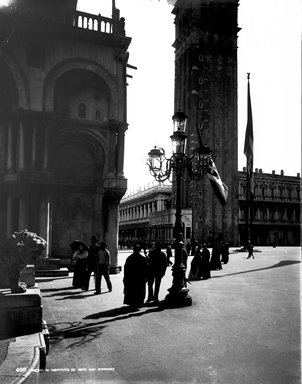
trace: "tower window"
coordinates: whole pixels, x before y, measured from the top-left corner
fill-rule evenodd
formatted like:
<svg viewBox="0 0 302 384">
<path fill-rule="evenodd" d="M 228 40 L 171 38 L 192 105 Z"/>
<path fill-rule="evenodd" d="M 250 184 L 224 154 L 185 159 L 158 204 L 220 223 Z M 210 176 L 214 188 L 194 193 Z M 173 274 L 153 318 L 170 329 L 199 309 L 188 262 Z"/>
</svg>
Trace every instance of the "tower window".
<svg viewBox="0 0 302 384">
<path fill-rule="evenodd" d="M 86 117 L 86 105 L 84 103 L 80 103 L 78 109 L 78 116 L 83 118 Z"/>
<path fill-rule="evenodd" d="M 200 54 L 199 56 L 199 60 L 201 63 L 204 59 L 203 55 Z"/>
</svg>

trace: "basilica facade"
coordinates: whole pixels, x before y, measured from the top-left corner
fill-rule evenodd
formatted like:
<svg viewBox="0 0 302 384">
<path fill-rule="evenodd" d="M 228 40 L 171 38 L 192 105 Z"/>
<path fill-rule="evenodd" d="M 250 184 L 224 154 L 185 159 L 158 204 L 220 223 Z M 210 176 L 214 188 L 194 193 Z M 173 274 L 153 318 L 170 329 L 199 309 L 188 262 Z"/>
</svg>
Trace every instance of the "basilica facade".
<svg viewBox="0 0 302 384">
<path fill-rule="evenodd" d="M 124 19 L 120 17 L 119 10 L 113 7 L 111 18 L 76 11 L 77 0 L 68 0 L 57 2 L 50 0 L 14 0 L 9 7 L 0 9 L 0 95 L 0 217 L 1 221 L 0 240 L 4 239 L 16 230 L 25 228 L 37 233 L 47 241 L 47 255 L 55 257 L 70 253 L 69 244 L 76 239 L 88 242 L 93 234 L 106 241 L 112 253 L 112 269 L 117 266 L 118 205 L 127 188 L 127 181 L 123 174 L 124 150 L 124 136 L 127 128 L 126 105 L 126 72 L 128 57 L 127 50 L 131 39 L 125 36 Z"/>
</svg>

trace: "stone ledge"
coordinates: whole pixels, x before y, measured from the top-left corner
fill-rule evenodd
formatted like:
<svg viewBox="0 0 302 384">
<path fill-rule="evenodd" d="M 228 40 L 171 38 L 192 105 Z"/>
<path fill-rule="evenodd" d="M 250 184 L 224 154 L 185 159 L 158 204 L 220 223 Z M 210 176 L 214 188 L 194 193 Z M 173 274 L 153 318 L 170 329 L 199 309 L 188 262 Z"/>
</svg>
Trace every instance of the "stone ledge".
<svg viewBox="0 0 302 384">
<path fill-rule="evenodd" d="M 13 293 L 9 290 L 0 290 L 0 333 L 1 337 L 13 337 L 25 335 L 42 331 L 42 310 L 40 290 L 37 285 L 33 288 L 29 288 L 25 293 Z"/>
<path fill-rule="evenodd" d="M 36 277 L 57 277 L 68 276 L 69 274 L 69 272 L 67 268 L 59 268 L 61 269 L 56 269 L 36 270 L 36 274 L 35 272 Z"/>
<path fill-rule="evenodd" d="M 24 336 L 17 337 L 14 341 L 9 344 L 7 355 L 4 361 L 1 365 L 1 384 L 23 384 L 33 374 L 38 375 L 39 370 L 44 370 L 46 367 L 46 348 L 43 335 L 39 332 Z"/>
</svg>

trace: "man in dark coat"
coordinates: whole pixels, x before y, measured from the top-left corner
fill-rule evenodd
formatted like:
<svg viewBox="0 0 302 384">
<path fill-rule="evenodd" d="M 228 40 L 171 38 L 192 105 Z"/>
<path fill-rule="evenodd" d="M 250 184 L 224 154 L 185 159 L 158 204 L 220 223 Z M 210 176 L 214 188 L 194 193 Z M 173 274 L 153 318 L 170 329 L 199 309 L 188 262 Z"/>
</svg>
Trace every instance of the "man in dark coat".
<svg viewBox="0 0 302 384">
<path fill-rule="evenodd" d="M 143 306 L 145 298 L 146 290 L 147 274 L 148 272 L 147 257 L 140 253 L 141 247 L 136 244 L 133 248 L 133 252 L 126 260 L 124 267 L 124 276 L 123 280 L 124 286 L 124 303 L 134 308 L 138 308 Z"/>
<path fill-rule="evenodd" d="M 156 305 L 159 302 L 158 297 L 162 278 L 165 274 L 167 266 L 167 257 L 165 253 L 161 249 L 162 247 L 160 242 L 157 242 L 154 249 L 150 251 L 149 256 L 149 262 L 148 285 L 148 297 L 147 302 L 152 302 L 153 300 Z M 154 286 L 154 293 L 153 290 L 153 284 Z"/>
<path fill-rule="evenodd" d="M 213 246 L 212 253 L 210 262 L 211 268 L 211 270 L 220 270 L 222 269 L 220 257 L 221 253 L 220 247 L 218 243 L 217 243 Z"/>
<path fill-rule="evenodd" d="M 223 245 L 222 243 L 221 250 L 221 262 L 224 262 L 222 263 L 227 264 L 229 261 L 229 247 L 228 243 L 224 243 Z"/>
<path fill-rule="evenodd" d="M 210 257 L 210 252 L 208 249 L 206 244 L 203 244 L 201 254 L 201 274 L 202 280 L 208 279 L 211 278 L 211 274 Z"/>
<path fill-rule="evenodd" d="M 95 281 L 96 283 L 96 273 L 97 255 L 100 248 L 97 237 L 92 235 L 91 240 L 91 244 L 89 248 L 87 260 L 87 265 L 86 278 L 84 288 L 87 292 L 89 289 L 89 285 L 91 273 L 93 272 Z M 95 284 L 95 288 L 96 290 L 96 286 Z"/>
</svg>

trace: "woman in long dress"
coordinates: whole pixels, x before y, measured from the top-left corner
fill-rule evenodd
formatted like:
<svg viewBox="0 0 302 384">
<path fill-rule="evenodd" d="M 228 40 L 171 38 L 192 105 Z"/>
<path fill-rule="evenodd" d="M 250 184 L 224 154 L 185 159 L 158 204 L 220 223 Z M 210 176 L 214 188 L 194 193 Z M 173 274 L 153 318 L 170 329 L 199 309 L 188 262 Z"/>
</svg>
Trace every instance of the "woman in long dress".
<svg viewBox="0 0 302 384">
<path fill-rule="evenodd" d="M 148 270 L 147 257 L 140 253 L 141 248 L 138 244 L 133 247 L 133 252 L 126 260 L 124 267 L 124 276 L 123 280 L 124 286 L 124 303 L 134 308 L 138 308 L 143 306 L 145 298 L 146 290 L 146 285 L 148 274 Z"/>
<path fill-rule="evenodd" d="M 202 275 L 202 267 L 201 250 L 201 246 L 202 245 L 198 244 L 195 254 L 191 262 L 191 267 L 190 271 L 189 276 L 188 275 L 189 280 L 200 280 Z"/>
<path fill-rule="evenodd" d="M 87 267 L 88 247 L 83 243 L 79 243 L 79 249 L 74 252 L 73 257 L 73 261 L 76 261 L 73 278 L 72 285 L 75 288 L 80 288 L 84 290 L 85 288 L 87 277 L 87 271 L 86 273 Z"/>
</svg>

